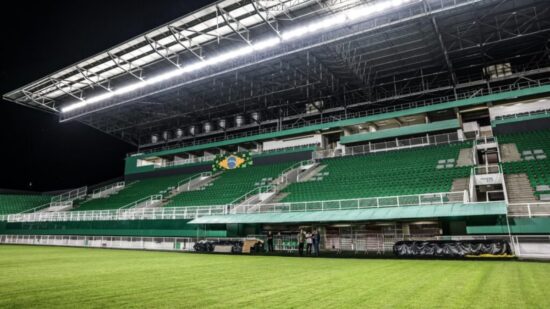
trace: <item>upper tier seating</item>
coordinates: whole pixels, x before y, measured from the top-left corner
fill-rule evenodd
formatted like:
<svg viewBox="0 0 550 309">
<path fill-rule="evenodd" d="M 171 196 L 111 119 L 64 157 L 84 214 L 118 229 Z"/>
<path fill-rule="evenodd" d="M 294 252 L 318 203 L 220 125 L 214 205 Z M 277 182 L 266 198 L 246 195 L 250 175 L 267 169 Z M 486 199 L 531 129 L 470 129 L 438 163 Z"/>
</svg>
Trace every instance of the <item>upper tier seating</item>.
<svg viewBox="0 0 550 309">
<path fill-rule="evenodd" d="M 74 209 L 79 211 L 92 210 L 96 210 L 115 209 L 120 208 L 138 200 L 152 195 L 159 194 L 165 195 L 168 193 L 167 189 L 176 186 L 178 182 L 189 177 L 191 175 L 183 174 L 170 176 L 159 177 L 144 179 L 128 184 L 125 188 L 114 194 L 107 197 L 94 199 L 80 203 L 79 207 Z"/>
<path fill-rule="evenodd" d="M 230 203 L 254 189 L 260 186 L 269 184 L 278 177 L 283 170 L 291 166 L 294 162 L 281 163 L 266 165 L 256 165 L 249 167 L 225 171 L 215 180 L 200 190 L 184 192 L 172 198 L 171 202 L 167 203 L 167 207 L 192 206 L 215 205 L 221 205 Z"/>
<path fill-rule="evenodd" d="M 550 194 L 547 186 L 550 186 L 550 129 L 534 131 L 499 135 L 498 140 L 500 144 L 515 143 L 521 155 L 522 161 L 502 163 L 504 174 L 527 174 L 536 196 L 540 196 L 540 194 Z"/>
<path fill-rule="evenodd" d="M 312 181 L 293 183 L 283 190 L 289 194 L 282 200 L 286 202 L 315 201 L 403 195 L 440 192 L 447 192 L 451 191 L 453 180 L 457 178 L 469 177 L 471 167 L 454 167 L 461 149 L 471 147 L 471 143 L 460 143 L 451 145 L 437 146 L 379 153 L 367 155 L 349 156 L 337 158 L 325 159 L 320 163 L 327 166 Z"/>
<path fill-rule="evenodd" d="M 528 160 L 547 159 L 550 155 L 550 129 L 536 131 L 515 133 L 509 134 L 497 135 L 499 144 L 504 144 L 515 143 L 520 154 L 523 160 Z"/>
<path fill-rule="evenodd" d="M 49 203 L 52 197 L 48 195 L 30 195 L 8 194 L 0 194 L 0 215 L 18 213 L 29 210 L 36 207 Z"/>
</svg>

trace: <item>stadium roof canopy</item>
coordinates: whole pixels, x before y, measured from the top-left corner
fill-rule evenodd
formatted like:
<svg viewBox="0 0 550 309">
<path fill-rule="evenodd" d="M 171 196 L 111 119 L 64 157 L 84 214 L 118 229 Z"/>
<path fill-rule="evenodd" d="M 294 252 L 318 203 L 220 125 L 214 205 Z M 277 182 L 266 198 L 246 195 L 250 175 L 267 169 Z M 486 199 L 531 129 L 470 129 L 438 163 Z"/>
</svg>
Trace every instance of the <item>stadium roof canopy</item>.
<svg viewBox="0 0 550 309">
<path fill-rule="evenodd" d="M 232 133 L 247 135 L 313 123 L 327 119 L 339 120 L 368 109 L 423 102 L 434 103 L 518 87 L 547 83 L 550 69 L 550 5 L 544 0 L 335 0 L 226 0 L 219 1 L 4 95 L 5 100 L 59 114 L 61 121 L 77 120 L 136 145 L 152 146 L 150 135 L 181 129 L 206 122 L 216 123 L 221 119 L 228 120 L 228 124 L 201 134 L 183 134 L 161 142 L 187 144 L 206 138 L 220 139 Z M 262 116 L 244 126 L 231 125 L 231 118 L 256 112 Z"/>
</svg>

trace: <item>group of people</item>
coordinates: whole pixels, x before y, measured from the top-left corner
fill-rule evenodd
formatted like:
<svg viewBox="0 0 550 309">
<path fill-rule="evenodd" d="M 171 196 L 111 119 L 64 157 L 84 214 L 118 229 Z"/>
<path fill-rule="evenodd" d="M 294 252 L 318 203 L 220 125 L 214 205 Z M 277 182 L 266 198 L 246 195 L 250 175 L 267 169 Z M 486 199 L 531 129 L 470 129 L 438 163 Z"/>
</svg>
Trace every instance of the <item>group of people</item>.
<svg viewBox="0 0 550 309">
<path fill-rule="evenodd" d="M 298 251 L 300 256 L 303 256 L 304 252 L 304 244 L 306 244 L 306 255 L 314 255 L 318 256 L 320 251 L 320 242 L 321 238 L 318 230 L 314 230 L 311 232 L 305 232 L 304 230 L 300 230 L 297 237 L 298 241 Z"/>
<path fill-rule="evenodd" d="M 306 249 L 306 255 L 313 255 L 318 256 L 320 251 L 320 243 L 321 239 L 319 230 L 315 229 L 310 232 L 306 232 L 302 228 L 297 235 L 298 247 L 298 252 L 300 256 L 304 256 L 304 244 Z M 274 244 L 273 242 L 274 236 L 271 231 L 268 231 L 267 238 L 268 252 L 274 252 Z"/>
</svg>

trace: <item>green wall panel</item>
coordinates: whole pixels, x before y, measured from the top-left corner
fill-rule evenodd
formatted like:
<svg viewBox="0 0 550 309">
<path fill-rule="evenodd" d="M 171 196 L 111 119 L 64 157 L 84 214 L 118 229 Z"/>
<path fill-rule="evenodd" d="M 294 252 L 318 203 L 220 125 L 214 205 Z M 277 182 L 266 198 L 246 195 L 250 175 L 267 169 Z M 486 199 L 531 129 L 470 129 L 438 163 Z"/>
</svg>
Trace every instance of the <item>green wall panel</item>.
<svg viewBox="0 0 550 309">
<path fill-rule="evenodd" d="M 190 220 L 126 220 L 124 221 L 84 221 L 62 222 L 39 222 L 7 223 L 0 231 L 1 234 L 40 235 L 78 235 L 101 236 L 129 236 L 180 237 L 195 237 L 198 235 L 212 237 L 222 237 L 226 236 L 225 225 L 219 226 L 210 226 L 205 231 L 204 226 L 190 225 L 186 223 Z"/>
<path fill-rule="evenodd" d="M 512 234 L 550 234 L 550 218 L 540 217 L 542 218 L 510 218 L 510 227 Z M 467 230 L 468 234 L 508 234 L 508 226 L 504 223 L 498 223 L 493 225 L 477 225 L 467 226 Z"/>
<path fill-rule="evenodd" d="M 455 118 L 450 120 L 441 121 L 425 124 L 420 124 L 400 127 L 398 128 L 387 129 L 374 132 L 354 134 L 347 136 L 343 136 L 340 140 L 341 144 L 346 144 L 358 142 L 375 140 L 379 139 L 409 135 L 453 129 L 456 129 L 460 127 L 459 121 Z"/>
</svg>

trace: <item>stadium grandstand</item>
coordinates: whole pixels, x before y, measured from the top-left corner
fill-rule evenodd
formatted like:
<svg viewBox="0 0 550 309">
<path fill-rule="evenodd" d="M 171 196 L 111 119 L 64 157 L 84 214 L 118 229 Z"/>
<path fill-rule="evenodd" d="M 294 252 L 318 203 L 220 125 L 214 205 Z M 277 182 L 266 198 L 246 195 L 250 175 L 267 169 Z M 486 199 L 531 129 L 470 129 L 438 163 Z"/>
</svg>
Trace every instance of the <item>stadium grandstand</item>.
<svg viewBox="0 0 550 309">
<path fill-rule="evenodd" d="M 425 256 L 514 255 L 523 258 L 550 258 L 550 7 L 545 0 L 250 0 L 221 0 L 3 95 L 7 101 L 58 115 L 60 122 L 80 122 L 135 146 L 139 151 L 126 155 L 124 177 L 110 183 L 61 191 L 57 194 L 0 192 L 0 243 L 188 251 L 249 252 L 257 250 L 262 242 L 273 243 L 275 252 L 295 255 L 300 249 L 301 230 L 319 233 L 321 254 L 362 253 L 369 255 Z"/>
</svg>

